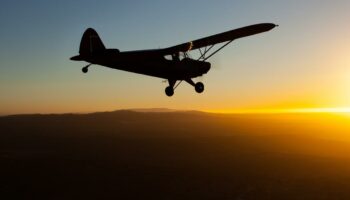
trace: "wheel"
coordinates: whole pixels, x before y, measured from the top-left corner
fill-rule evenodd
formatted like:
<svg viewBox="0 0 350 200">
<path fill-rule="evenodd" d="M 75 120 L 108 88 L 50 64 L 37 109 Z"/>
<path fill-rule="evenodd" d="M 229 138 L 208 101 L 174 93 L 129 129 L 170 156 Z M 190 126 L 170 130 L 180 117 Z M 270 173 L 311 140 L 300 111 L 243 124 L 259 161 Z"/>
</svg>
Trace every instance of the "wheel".
<svg viewBox="0 0 350 200">
<path fill-rule="evenodd" d="M 165 91 L 166 95 L 170 97 L 173 96 L 174 92 L 173 88 L 169 86 L 167 87 L 166 87 Z"/>
<path fill-rule="evenodd" d="M 87 67 L 83 67 L 82 70 L 83 73 L 87 73 L 88 72 L 88 68 Z"/>
<path fill-rule="evenodd" d="M 198 93 L 202 93 L 204 90 L 204 84 L 201 82 L 199 82 L 195 84 L 195 91 Z"/>
</svg>

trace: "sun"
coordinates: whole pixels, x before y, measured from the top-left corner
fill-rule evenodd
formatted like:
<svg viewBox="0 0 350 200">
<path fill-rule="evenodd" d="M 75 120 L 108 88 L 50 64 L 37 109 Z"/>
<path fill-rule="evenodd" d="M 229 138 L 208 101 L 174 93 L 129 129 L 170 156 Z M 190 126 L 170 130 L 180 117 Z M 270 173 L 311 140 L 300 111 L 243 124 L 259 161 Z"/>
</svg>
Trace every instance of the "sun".
<svg viewBox="0 0 350 200">
<path fill-rule="evenodd" d="M 350 113 L 350 107 L 336 107 L 334 108 L 311 108 L 299 109 L 295 109 L 295 112 L 304 112 L 321 113 Z"/>
</svg>

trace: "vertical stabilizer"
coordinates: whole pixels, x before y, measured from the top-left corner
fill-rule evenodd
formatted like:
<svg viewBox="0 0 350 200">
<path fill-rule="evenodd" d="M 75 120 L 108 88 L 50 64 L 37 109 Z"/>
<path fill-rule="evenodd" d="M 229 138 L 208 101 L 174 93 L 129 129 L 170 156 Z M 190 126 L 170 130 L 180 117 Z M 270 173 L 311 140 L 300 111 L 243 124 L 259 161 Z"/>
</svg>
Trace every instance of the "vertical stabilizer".
<svg viewBox="0 0 350 200">
<path fill-rule="evenodd" d="M 88 28 L 84 33 L 81 40 L 80 47 L 79 51 L 80 55 L 84 56 L 88 56 L 93 54 L 94 53 L 99 52 L 105 50 L 105 47 L 97 33 L 94 29 L 90 28 Z"/>
</svg>

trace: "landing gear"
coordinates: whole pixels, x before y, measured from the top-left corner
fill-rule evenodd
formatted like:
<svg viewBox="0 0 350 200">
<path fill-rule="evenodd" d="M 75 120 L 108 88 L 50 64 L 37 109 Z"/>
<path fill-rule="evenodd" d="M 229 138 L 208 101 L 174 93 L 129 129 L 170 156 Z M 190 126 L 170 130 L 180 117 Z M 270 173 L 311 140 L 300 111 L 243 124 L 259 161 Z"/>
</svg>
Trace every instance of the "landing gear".
<svg viewBox="0 0 350 200">
<path fill-rule="evenodd" d="M 170 97 L 174 95 L 174 91 L 177 87 L 182 81 L 182 80 L 177 84 L 176 85 L 176 80 L 168 80 L 169 82 L 169 86 L 165 88 L 165 94 Z M 204 90 L 204 84 L 201 82 L 194 83 L 191 79 L 185 79 L 185 81 L 194 87 L 196 92 L 198 93 L 202 93 Z"/>
<path fill-rule="evenodd" d="M 169 85 L 170 86 L 166 87 L 165 92 L 168 97 L 170 97 L 174 95 L 174 89 L 176 88 L 175 83 L 176 85 L 176 80 L 170 80 L 169 78 L 168 83 L 169 81 Z"/>
<path fill-rule="evenodd" d="M 196 92 L 198 93 L 202 93 L 204 90 L 204 84 L 201 82 L 194 83 L 191 79 L 186 79 L 185 81 L 191 85 L 194 86 Z"/>
<path fill-rule="evenodd" d="M 88 65 L 82 68 L 82 72 L 85 73 L 89 72 L 88 71 L 88 66 L 89 68 L 91 64 Z"/>
<path fill-rule="evenodd" d="M 195 91 L 198 93 L 202 93 L 204 90 L 204 84 L 201 82 L 197 82 L 194 87 L 195 87 Z"/>
<path fill-rule="evenodd" d="M 88 71 L 88 69 L 89 68 L 86 67 L 82 68 L 82 72 L 85 73 L 89 72 Z"/>
<path fill-rule="evenodd" d="M 174 91 L 173 87 L 169 86 L 167 87 L 166 87 L 165 91 L 166 95 L 170 97 L 173 96 L 174 92 Z"/>
</svg>

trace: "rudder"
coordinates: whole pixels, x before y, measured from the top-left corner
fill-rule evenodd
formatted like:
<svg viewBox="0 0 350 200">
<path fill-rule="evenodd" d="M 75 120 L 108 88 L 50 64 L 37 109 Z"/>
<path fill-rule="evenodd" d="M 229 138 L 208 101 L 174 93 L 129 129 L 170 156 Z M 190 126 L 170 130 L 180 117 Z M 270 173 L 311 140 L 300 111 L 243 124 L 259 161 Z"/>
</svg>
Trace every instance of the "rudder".
<svg viewBox="0 0 350 200">
<path fill-rule="evenodd" d="M 80 55 L 87 56 L 91 55 L 94 53 L 102 51 L 106 49 L 102 41 L 95 30 L 91 28 L 88 28 L 84 33 L 81 40 L 80 47 L 79 51 Z"/>
</svg>

